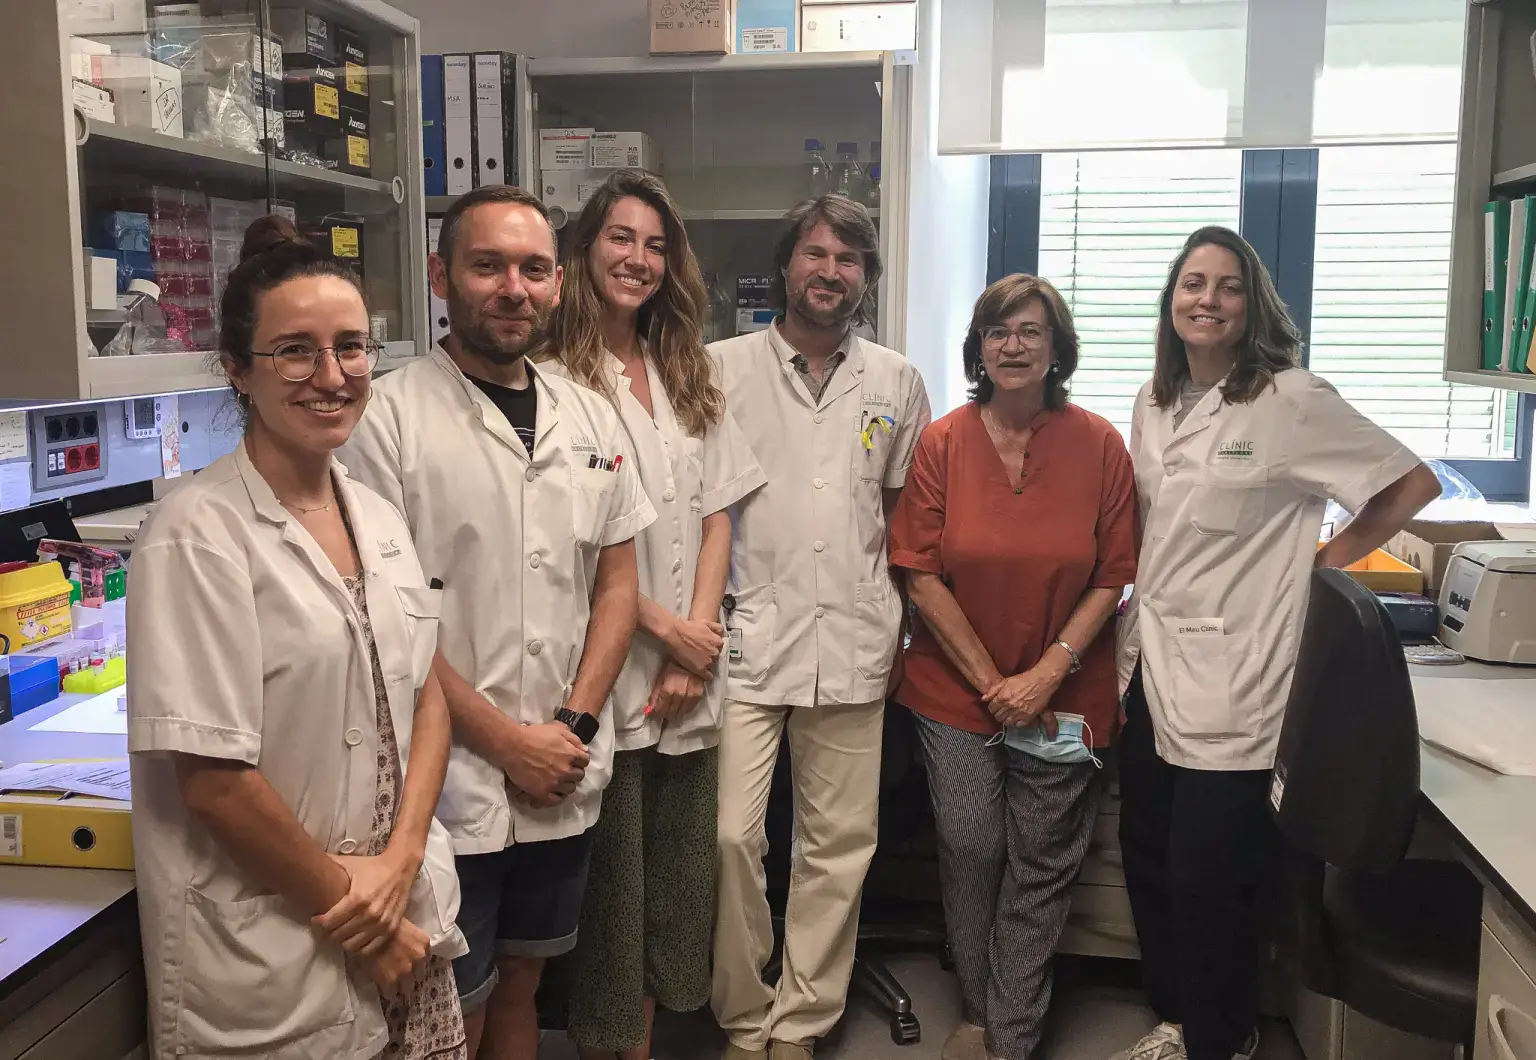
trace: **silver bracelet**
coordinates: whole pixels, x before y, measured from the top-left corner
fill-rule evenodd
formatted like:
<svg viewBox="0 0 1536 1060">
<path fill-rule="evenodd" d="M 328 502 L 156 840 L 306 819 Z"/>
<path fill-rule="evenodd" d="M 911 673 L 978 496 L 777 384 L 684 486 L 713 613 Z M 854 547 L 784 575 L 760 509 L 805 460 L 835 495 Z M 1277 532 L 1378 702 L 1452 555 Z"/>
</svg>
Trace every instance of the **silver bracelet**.
<svg viewBox="0 0 1536 1060">
<path fill-rule="evenodd" d="M 1069 644 L 1061 638 L 1054 640 L 1054 644 L 1063 648 L 1069 655 L 1071 659 L 1071 664 L 1069 670 L 1069 674 L 1076 674 L 1081 668 L 1081 659 L 1078 652 Z"/>
</svg>

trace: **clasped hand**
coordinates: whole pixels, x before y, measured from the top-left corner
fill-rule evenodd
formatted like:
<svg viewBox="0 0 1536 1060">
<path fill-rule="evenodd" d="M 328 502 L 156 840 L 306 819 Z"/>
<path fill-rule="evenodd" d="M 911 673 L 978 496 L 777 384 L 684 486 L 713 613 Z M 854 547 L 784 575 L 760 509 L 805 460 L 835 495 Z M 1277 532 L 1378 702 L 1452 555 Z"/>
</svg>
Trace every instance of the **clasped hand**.
<svg viewBox="0 0 1536 1060">
<path fill-rule="evenodd" d="M 385 996 L 394 996 L 427 957 L 428 936 L 403 916 L 421 860 L 390 847 L 383 854 L 372 857 L 331 855 L 332 860 L 348 874 L 349 892 L 325 913 L 313 918 L 313 923 L 322 930 L 350 956 L 358 960 Z"/>
<path fill-rule="evenodd" d="M 588 750 L 563 722 L 551 721 L 546 723 L 519 727 L 516 747 L 504 758 L 502 765 L 510 795 L 518 801 L 537 809 L 551 808 L 572 794 L 582 782 L 590 757 Z"/>
<path fill-rule="evenodd" d="M 1058 733 L 1055 715 L 1048 708 L 1051 699 L 1064 677 L 1054 670 L 1038 664 L 1023 673 L 1002 679 L 983 694 L 983 701 L 996 720 L 1005 727 L 1024 727 L 1038 722 L 1044 726 L 1047 737 L 1054 739 Z"/>
<path fill-rule="evenodd" d="M 711 620 L 689 619 L 678 618 L 674 621 L 668 636 L 663 639 L 674 663 L 706 682 L 712 677 L 716 661 L 724 646 L 725 628 L 719 623 Z"/>
</svg>

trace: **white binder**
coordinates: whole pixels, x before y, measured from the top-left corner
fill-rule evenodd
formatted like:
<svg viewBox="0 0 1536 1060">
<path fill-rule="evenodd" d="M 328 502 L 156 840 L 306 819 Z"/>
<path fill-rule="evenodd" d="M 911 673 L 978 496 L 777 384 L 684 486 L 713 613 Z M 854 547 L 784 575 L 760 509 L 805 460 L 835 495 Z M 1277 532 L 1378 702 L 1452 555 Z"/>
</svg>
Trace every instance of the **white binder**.
<svg viewBox="0 0 1536 1060">
<path fill-rule="evenodd" d="M 428 290 L 430 336 L 433 347 L 437 346 L 448 333 L 448 313 L 446 301 L 432 291 L 429 279 Z M 437 253 L 442 225 L 442 218 L 434 217 L 427 220 L 428 248 L 430 253 Z"/>
<path fill-rule="evenodd" d="M 503 113 L 502 60 L 501 53 L 478 53 L 473 56 L 474 88 L 474 122 L 475 186 L 506 183 L 506 158 Z"/>
<path fill-rule="evenodd" d="M 449 195 L 463 194 L 471 190 L 474 185 L 472 104 L 473 94 L 472 56 L 464 54 L 449 54 L 444 56 L 444 106 L 446 153 L 446 190 Z"/>
</svg>

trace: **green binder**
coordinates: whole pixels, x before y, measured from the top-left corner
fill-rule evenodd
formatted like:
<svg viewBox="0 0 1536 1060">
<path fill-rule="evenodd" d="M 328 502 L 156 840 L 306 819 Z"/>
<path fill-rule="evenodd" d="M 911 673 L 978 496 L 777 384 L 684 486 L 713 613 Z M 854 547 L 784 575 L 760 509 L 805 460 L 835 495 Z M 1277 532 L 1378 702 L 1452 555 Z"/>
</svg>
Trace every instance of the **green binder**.
<svg viewBox="0 0 1536 1060">
<path fill-rule="evenodd" d="M 1485 271 L 1482 330 L 1482 367 L 1487 370 L 1501 370 L 1505 341 L 1505 317 L 1503 313 L 1507 279 L 1509 224 L 1509 200 L 1494 200 L 1485 204 L 1484 233 Z"/>
<path fill-rule="evenodd" d="M 1536 370 L 1536 360 L 1530 359 L 1533 338 L 1536 338 L 1536 268 L 1534 266 L 1526 289 L 1522 292 L 1520 322 L 1520 331 L 1511 354 L 1511 371 L 1530 373 Z"/>
<path fill-rule="evenodd" d="M 1500 366 L 1503 371 L 1519 371 L 1524 369 L 1517 367 L 1524 316 L 1523 310 L 1530 281 L 1533 243 L 1532 238 L 1536 233 L 1536 214 L 1531 211 L 1536 202 L 1536 196 L 1516 197 L 1510 204 L 1510 212 L 1505 303 L 1503 313 L 1506 323 L 1504 344 Z"/>
</svg>

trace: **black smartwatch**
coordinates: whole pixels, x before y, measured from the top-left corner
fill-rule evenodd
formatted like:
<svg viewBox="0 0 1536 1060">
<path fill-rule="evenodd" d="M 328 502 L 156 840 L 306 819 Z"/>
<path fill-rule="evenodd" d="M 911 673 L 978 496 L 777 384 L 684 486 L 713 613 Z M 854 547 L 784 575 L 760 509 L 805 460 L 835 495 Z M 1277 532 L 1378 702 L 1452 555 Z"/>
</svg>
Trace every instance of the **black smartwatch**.
<svg viewBox="0 0 1536 1060">
<path fill-rule="evenodd" d="M 565 724 L 584 745 L 590 744 L 597 734 L 599 727 L 599 720 L 592 715 L 584 712 L 578 712 L 562 706 L 555 713 L 555 720 Z"/>
</svg>

